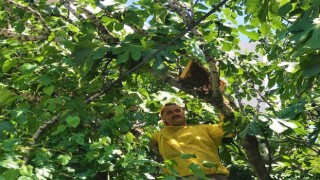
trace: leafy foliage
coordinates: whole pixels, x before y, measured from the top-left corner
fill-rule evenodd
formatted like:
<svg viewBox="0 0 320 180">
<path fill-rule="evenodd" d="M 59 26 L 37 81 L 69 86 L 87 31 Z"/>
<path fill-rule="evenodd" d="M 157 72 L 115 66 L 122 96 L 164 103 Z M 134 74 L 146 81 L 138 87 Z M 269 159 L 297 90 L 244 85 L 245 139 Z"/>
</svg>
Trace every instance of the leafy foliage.
<svg viewBox="0 0 320 180">
<path fill-rule="evenodd" d="M 173 87 L 159 77 L 168 74 L 174 75 L 180 72 L 190 59 L 194 59 L 207 66 L 204 51 L 208 49 L 219 63 L 221 76 L 229 82 L 225 93 L 233 97 L 239 109 L 236 115 L 238 121 L 236 137 L 231 141 L 226 140 L 220 150 L 221 159 L 230 169 L 232 179 L 253 179 L 255 176 L 239 143 L 246 134 L 256 135 L 259 140 L 259 149 L 273 178 L 280 179 L 319 179 L 320 129 L 320 58 L 319 54 L 320 42 L 320 19 L 319 12 L 320 4 L 318 0 L 262 0 L 240 0 L 228 2 L 221 10 L 211 15 L 197 26 L 203 37 L 194 36 L 190 33 L 179 39 L 159 53 L 153 60 L 148 62 L 121 81 L 113 84 L 107 91 L 102 91 L 108 86 L 185 29 L 185 24 L 180 17 L 169 8 L 166 1 L 137 0 L 131 3 L 122 0 L 101 2 L 90 0 L 79 0 L 72 6 L 65 1 L 48 2 L 41 0 L 37 3 L 29 1 L 5 1 L 0 1 L 0 26 L 12 31 L 10 36 L 5 29 L 0 29 L 0 81 L 0 179 L 108 179 L 147 179 L 158 178 L 175 179 L 175 177 L 160 173 L 163 166 L 173 166 L 174 162 L 159 162 L 147 147 L 151 134 L 160 127 L 158 112 L 163 102 L 177 100 L 187 105 L 190 124 L 218 122 L 217 112 L 207 103 Z M 192 1 L 182 0 L 183 4 L 192 4 L 194 16 L 200 19 L 218 0 Z M 255 44 L 255 50 L 251 52 L 242 52 L 240 43 L 244 37 Z M 24 40 L 19 35 L 23 34 L 29 36 L 41 35 L 43 31 L 46 38 L 32 41 Z M 189 168 L 196 176 L 204 178 L 204 173 L 195 165 Z M 191 154 L 183 154 L 184 158 L 192 158 Z M 46 25 L 51 30 L 47 37 Z M 253 99 L 257 103 L 245 103 Z M 211 168 L 216 165 L 207 163 Z M 263 56 L 264 60 L 259 60 L 259 56 Z"/>
</svg>

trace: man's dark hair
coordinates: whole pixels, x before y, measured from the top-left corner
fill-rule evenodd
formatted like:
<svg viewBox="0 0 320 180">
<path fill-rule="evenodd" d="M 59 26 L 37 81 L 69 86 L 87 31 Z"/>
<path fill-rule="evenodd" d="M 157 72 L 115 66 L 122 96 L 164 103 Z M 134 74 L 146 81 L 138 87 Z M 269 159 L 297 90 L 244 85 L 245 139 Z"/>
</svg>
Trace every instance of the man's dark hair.
<svg viewBox="0 0 320 180">
<path fill-rule="evenodd" d="M 160 114 L 161 116 L 164 109 L 165 108 L 169 106 L 175 105 L 178 106 L 176 103 L 167 103 L 163 105 L 160 111 Z"/>
</svg>

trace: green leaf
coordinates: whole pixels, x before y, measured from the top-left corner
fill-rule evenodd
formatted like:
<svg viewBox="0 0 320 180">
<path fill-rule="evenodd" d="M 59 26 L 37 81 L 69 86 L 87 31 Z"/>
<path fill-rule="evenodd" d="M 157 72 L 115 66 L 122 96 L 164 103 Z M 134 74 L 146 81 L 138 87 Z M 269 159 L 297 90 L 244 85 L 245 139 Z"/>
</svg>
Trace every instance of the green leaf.
<svg viewBox="0 0 320 180">
<path fill-rule="evenodd" d="M 313 22 L 309 19 L 309 17 L 312 11 L 311 10 L 307 10 L 309 11 L 304 12 L 302 16 L 293 24 L 288 28 L 290 32 L 296 33 L 300 31 L 308 30 L 313 26 Z"/>
<path fill-rule="evenodd" d="M 3 87 L 0 87 L 0 105 L 8 105 L 14 102 L 18 97 L 17 95 L 8 90 Z"/>
<path fill-rule="evenodd" d="M 197 3 L 196 6 L 198 8 L 202 10 L 208 10 L 208 7 L 201 3 Z"/>
<path fill-rule="evenodd" d="M 233 49 L 233 46 L 228 42 L 224 42 L 222 48 L 223 50 L 227 52 Z"/>
<path fill-rule="evenodd" d="M 125 44 L 121 46 L 119 45 L 117 45 L 113 48 L 112 53 L 112 54 L 116 55 L 120 55 L 120 54 L 128 49 L 128 48 Z"/>
<path fill-rule="evenodd" d="M 54 86 L 52 85 L 48 86 L 47 86 L 43 88 L 43 92 L 49 96 L 51 96 L 51 94 L 52 94 L 54 90 Z"/>
<path fill-rule="evenodd" d="M 68 155 L 66 154 L 62 155 L 64 154 L 61 155 L 60 154 L 57 158 L 60 164 L 61 163 L 63 165 L 67 165 L 71 159 L 72 158 Z"/>
<path fill-rule="evenodd" d="M 211 168 L 218 168 L 218 164 L 210 162 L 205 161 L 203 164 L 204 167 Z"/>
<path fill-rule="evenodd" d="M 33 180 L 35 179 L 27 176 L 21 176 L 17 179 L 20 180 Z"/>
<path fill-rule="evenodd" d="M 246 26 L 239 26 L 238 31 L 239 29 L 239 32 L 249 37 L 250 39 L 258 41 L 260 38 L 259 34 L 257 32 L 253 31 L 246 31 L 248 30 L 244 27 Z"/>
<path fill-rule="evenodd" d="M 204 179 L 208 179 L 205 177 L 205 174 L 201 168 L 198 164 L 191 164 L 189 167 L 189 168 L 194 176 Z"/>
<path fill-rule="evenodd" d="M 3 150 L 11 152 L 12 151 L 13 151 L 16 145 L 17 143 L 18 145 L 19 140 L 17 139 L 7 139 L 9 140 L 5 140 L 2 146 Z"/>
<path fill-rule="evenodd" d="M 5 167 L 3 168 L 14 169 L 19 169 L 19 166 L 17 162 L 11 159 L 8 159 L 0 161 L 0 166 Z"/>
<path fill-rule="evenodd" d="M 288 12 L 290 12 L 292 8 L 292 6 L 290 2 L 287 3 L 279 8 L 278 13 L 280 16 L 284 16 L 288 14 Z"/>
<path fill-rule="evenodd" d="M 263 22 L 262 24 L 261 22 L 261 25 L 259 29 L 262 35 L 263 36 L 267 36 L 267 34 L 268 34 L 270 30 L 269 26 L 267 22 Z"/>
<path fill-rule="evenodd" d="M 117 114 L 121 114 L 124 113 L 124 106 L 122 105 L 118 105 L 120 106 L 117 106 L 116 105 L 115 110 Z"/>
<path fill-rule="evenodd" d="M 314 26 L 313 29 L 312 35 L 310 39 L 306 42 L 306 45 L 310 47 L 310 48 L 319 49 L 320 49 L 320 24 L 318 24 Z"/>
<path fill-rule="evenodd" d="M 313 6 L 317 7 L 320 6 L 320 1 L 318 0 L 311 0 L 312 7 Z"/>
<path fill-rule="evenodd" d="M 101 47 L 99 48 L 94 51 L 93 50 L 92 57 L 93 60 L 102 59 L 105 55 L 108 49 L 106 48 L 108 47 Z"/>
<path fill-rule="evenodd" d="M 26 29 L 24 23 L 23 22 L 20 22 L 15 26 L 15 30 L 20 34 Z"/>
<path fill-rule="evenodd" d="M 60 133 L 65 131 L 66 127 L 65 125 L 58 125 L 57 128 L 51 135 L 56 135 Z"/>
<path fill-rule="evenodd" d="M 20 68 L 23 74 L 28 74 L 34 71 L 37 67 L 37 65 L 35 64 L 26 63 L 22 65 L 21 68 Z"/>
<path fill-rule="evenodd" d="M 7 137 L 5 136 L 5 132 L 7 132 L 11 133 L 15 131 L 15 128 L 11 122 L 7 121 L 1 121 L 0 124 L 0 139 Z"/>
<path fill-rule="evenodd" d="M 200 43 L 196 40 L 192 40 L 191 42 L 190 40 L 190 47 L 187 47 L 187 50 L 191 52 L 190 53 L 194 54 L 192 55 L 203 61 L 205 60 L 205 56 L 203 52 L 200 47 Z"/>
<path fill-rule="evenodd" d="M 269 126 L 273 131 L 277 133 L 281 133 L 288 129 L 288 128 L 292 129 L 297 128 L 297 125 L 294 123 L 284 120 L 285 119 L 272 118 L 272 124 Z"/>
<path fill-rule="evenodd" d="M 33 174 L 33 166 L 29 165 L 25 166 L 27 165 L 23 165 L 20 167 L 20 171 L 21 175 L 30 176 L 34 175 Z"/>
<path fill-rule="evenodd" d="M 138 60 L 141 58 L 141 54 L 142 48 L 141 46 L 134 45 L 133 44 L 130 48 L 131 57 L 135 60 L 137 61 Z"/>
<path fill-rule="evenodd" d="M 68 116 L 66 120 L 66 121 L 71 127 L 75 128 L 79 125 L 80 121 L 80 118 L 77 116 Z"/>
<path fill-rule="evenodd" d="M 7 180 L 14 180 L 18 178 L 19 176 L 19 170 L 17 169 L 10 169 L 8 170 L 3 173 L 3 177 Z"/>
<path fill-rule="evenodd" d="M 116 59 L 117 64 L 120 64 L 128 61 L 129 57 L 129 51 L 127 51 L 122 54 L 118 55 L 117 60 Z"/>
<path fill-rule="evenodd" d="M 72 137 L 72 139 L 76 142 L 81 145 L 84 145 L 85 140 L 84 137 L 85 135 L 81 133 L 76 133 L 78 134 L 74 134 Z"/>
<path fill-rule="evenodd" d="M 88 41 L 83 41 L 74 46 L 74 50 L 73 50 L 71 55 L 73 58 L 73 65 L 76 69 L 78 73 L 79 73 L 83 76 L 87 75 L 87 73 L 91 70 L 93 62 L 92 61 L 92 52 L 96 49 L 97 45 L 92 42 Z"/>
<path fill-rule="evenodd" d="M 6 60 L 3 65 L 2 67 L 2 71 L 5 73 L 9 72 L 17 63 L 17 61 L 13 60 Z"/>
<path fill-rule="evenodd" d="M 262 134 L 260 126 L 257 121 L 252 121 L 249 125 L 249 130 L 250 134 L 257 135 L 261 135 Z"/>
<path fill-rule="evenodd" d="M 157 73 L 162 74 L 168 71 L 169 67 L 168 69 L 168 66 L 165 65 L 162 60 L 158 59 L 156 59 L 155 64 L 154 62 L 153 68 Z"/>
<path fill-rule="evenodd" d="M 85 156 L 88 161 L 90 162 L 95 158 L 99 156 L 99 152 L 95 151 L 89 151 Z"/>
<path fill-rule="evenodd" d="M 127 133 L 130 129 L 130 127 L 127 123 L 123 122 L 122 122 L 119 127 L 120 127 L 120 131 L 123 133 Z"/>
<path fill-rule="evenodd" d="M 316 75 L 320 73 L 320 59 L 318 54 L 308 54 L 310 55 L 303 56 L 301 59 L 300 64 L 299 64 L 303 72 L 303 75 L 306 77 L 311 77 Z"/>
<path fill-rule="evenodd" d="M 106 16 L 103 16 L 100 21 L 106 26 L 110 25 L 108 24 L 114 21 L 113 19 Z"/>
<path fill-rule="evenodd" d="M 264 2 L 258 13 L 258 17 L 261 23 L 262 22 L 266 22 L 268 14 L 269 8 L 269 1 L 267 0 L 262 1 Z"/>
<path fill-rule="evenodd" d="M 125 95 L 125 99 L 124 103 L 126 106 L 130 106 L 139 104 L 143 103 L 143 101 L 137 93 L 132 93 L 130 94 L 126 96 Z M 143 89 L 140 89 L 138 90 L 140 94 L 143 93 Z"/>
<path fill-rule="evenodd" d="M 114 24 L 114 28 L 116 31 L 120 31 L 124 29 L 124 24 L 123 23 L 119 23 L 115 22 Z"/>
<path fill-rule="evenodd" d="M 187 154 L 183 153 L 179 156 L 183 159 L 188 159 L 192 158 L 196 158 L 198 157 L 194 154 Z"/>
<path fill-rule="evenodd" d="M 246 3 L 247 8 L 248 12 L 253 13 L 254 13 L 259 10 L 259 8 L 261 1 L 259 0 L 247 0 Z"/>
<path fill-rule="evenodd" d="M 52 81 L 50 77 L 46 75 L 42 75 L 42 77 L 41 75 L 39 79 L 42 83 L 42 84 L 46 86 L 50 84 Z"/>
<path fill-rule="evenodd" d="M 67 26 L 70 31 L 77 33 L 81 32 L 80 31 L 77 26 L 71 25 L 73 24 L 68 23 Z"/>
</svg>

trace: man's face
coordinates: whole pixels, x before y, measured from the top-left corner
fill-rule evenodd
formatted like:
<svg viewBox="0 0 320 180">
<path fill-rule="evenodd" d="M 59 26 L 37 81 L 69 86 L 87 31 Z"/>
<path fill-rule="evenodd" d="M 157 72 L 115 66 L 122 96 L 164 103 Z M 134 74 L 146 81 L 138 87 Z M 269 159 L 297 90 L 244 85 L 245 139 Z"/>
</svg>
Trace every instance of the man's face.
<svg viewBox="0 0 320 180">
<path fill-rule="evenodd" d="M 166 126 L 182 126 L 187 125 L 186 120 L 185 113 L 183 109 L 180 106 L 176 105 L 171 105 L 166 107 L 162 110 L 162 114 L 161 117 L 164 122 Z"/>
</svg>

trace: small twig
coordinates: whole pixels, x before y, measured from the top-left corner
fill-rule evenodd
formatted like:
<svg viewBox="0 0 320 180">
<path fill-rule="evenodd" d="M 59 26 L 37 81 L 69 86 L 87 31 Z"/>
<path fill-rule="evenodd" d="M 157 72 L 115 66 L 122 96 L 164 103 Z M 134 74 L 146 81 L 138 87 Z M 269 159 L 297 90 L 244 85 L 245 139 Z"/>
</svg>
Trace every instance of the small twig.
<svg viewBox="0 0 320 180">
<path fill-rule="evenodd" d="M 29 143 L 32 147 L 34 145 L 36 141 L 39 137 L 42 132 L 50 125 L 58 121 L 61 114 L 59 114 L 52 117 L 52 119 L 41 125 L 33 135 Z M 24 163 L 27 164 L 30 158 L 30 151 L 28 151 L 30 150 L 26 151 L 26 155 L 23 159 Z"/>
<path fill-rule="evenodd" d="M 0 29 L 0 35 L 2 35 L 9 38 L 13 38 L 24 41 L 35 41 L 48 39 L 49 33 L 50 35 L 50 30 L 48 26 L 43 18 L 39 12 L 35 10 L 30 7 L 17 3 L 11 0 L 6 0 L 4 2 L 9 3 L 7 4 L 12 4 L 17 7 L 29 12 L 38 18 L 44 29 L 44 31 L 42 34 L 38 35 L 30 35 L 20 34 L 10 30 L 11 29 Z M 9 8 L 6 8 L 8 12 L 9 10 L 10 12 Z"/>
<path fill-rule="evenodd" d="M 21 4 L 15 2 L 11 0 L 5 0 L 5 2 L 10 3 L 18 7 L 18 8 L 25 9 L 27 11 L 28 11 L 35 16 L 38 17 L 42 25 L 44 26 L 45 34 L 50 34 L 50 29 L 43 18 L 42 18 L 41 14 L 37 11 L 31 8 L 32 7 L 25 6 Z"/>
<path fill-rule="evenodd" d="M 98 31 L 99 35 L 103 40 L 107 42 L 111 42 L 115 43 L 119 41 L 119 39 L 112 36 L 112 35 L 108 30 L 94 14 L 88 10 L 84 8 L 76 8 L 78 9 L 86 15 L 87 19 L 91 20 L 96 27 Z M 77 14 L 76 10 L 71 7 L 72 3 L 67 0 L 61 0 L 61 1 L 66 8 L 76 17 L 80 20 L 84 20 L 85 19 L 81 14 Z"/>
<path fill-rule="evenodd" d="M 239 65 L 244 71 L 249 78 L 249 81 L 247 81 L 252 83 L 248 85 L 252 86 L 251 87 L 259 96 L 271 109 L 274 112 L 272 113 L 276 113 L 275 109 L 274 109 L 272 104 L 269 102 L 272 100 L 267 99 L 262 93 L 255 88 L 255 83 L 250 73 L 248 72 L 247 72 L 246 68 L 242 67 L 244 66 L 240 64 Z"/>
<path fill-rule="evenodd" d="M 200 0 L 197 0 L 193 3 L 193 7 L 195 7 L 199 1 Z"/>
</svg>

